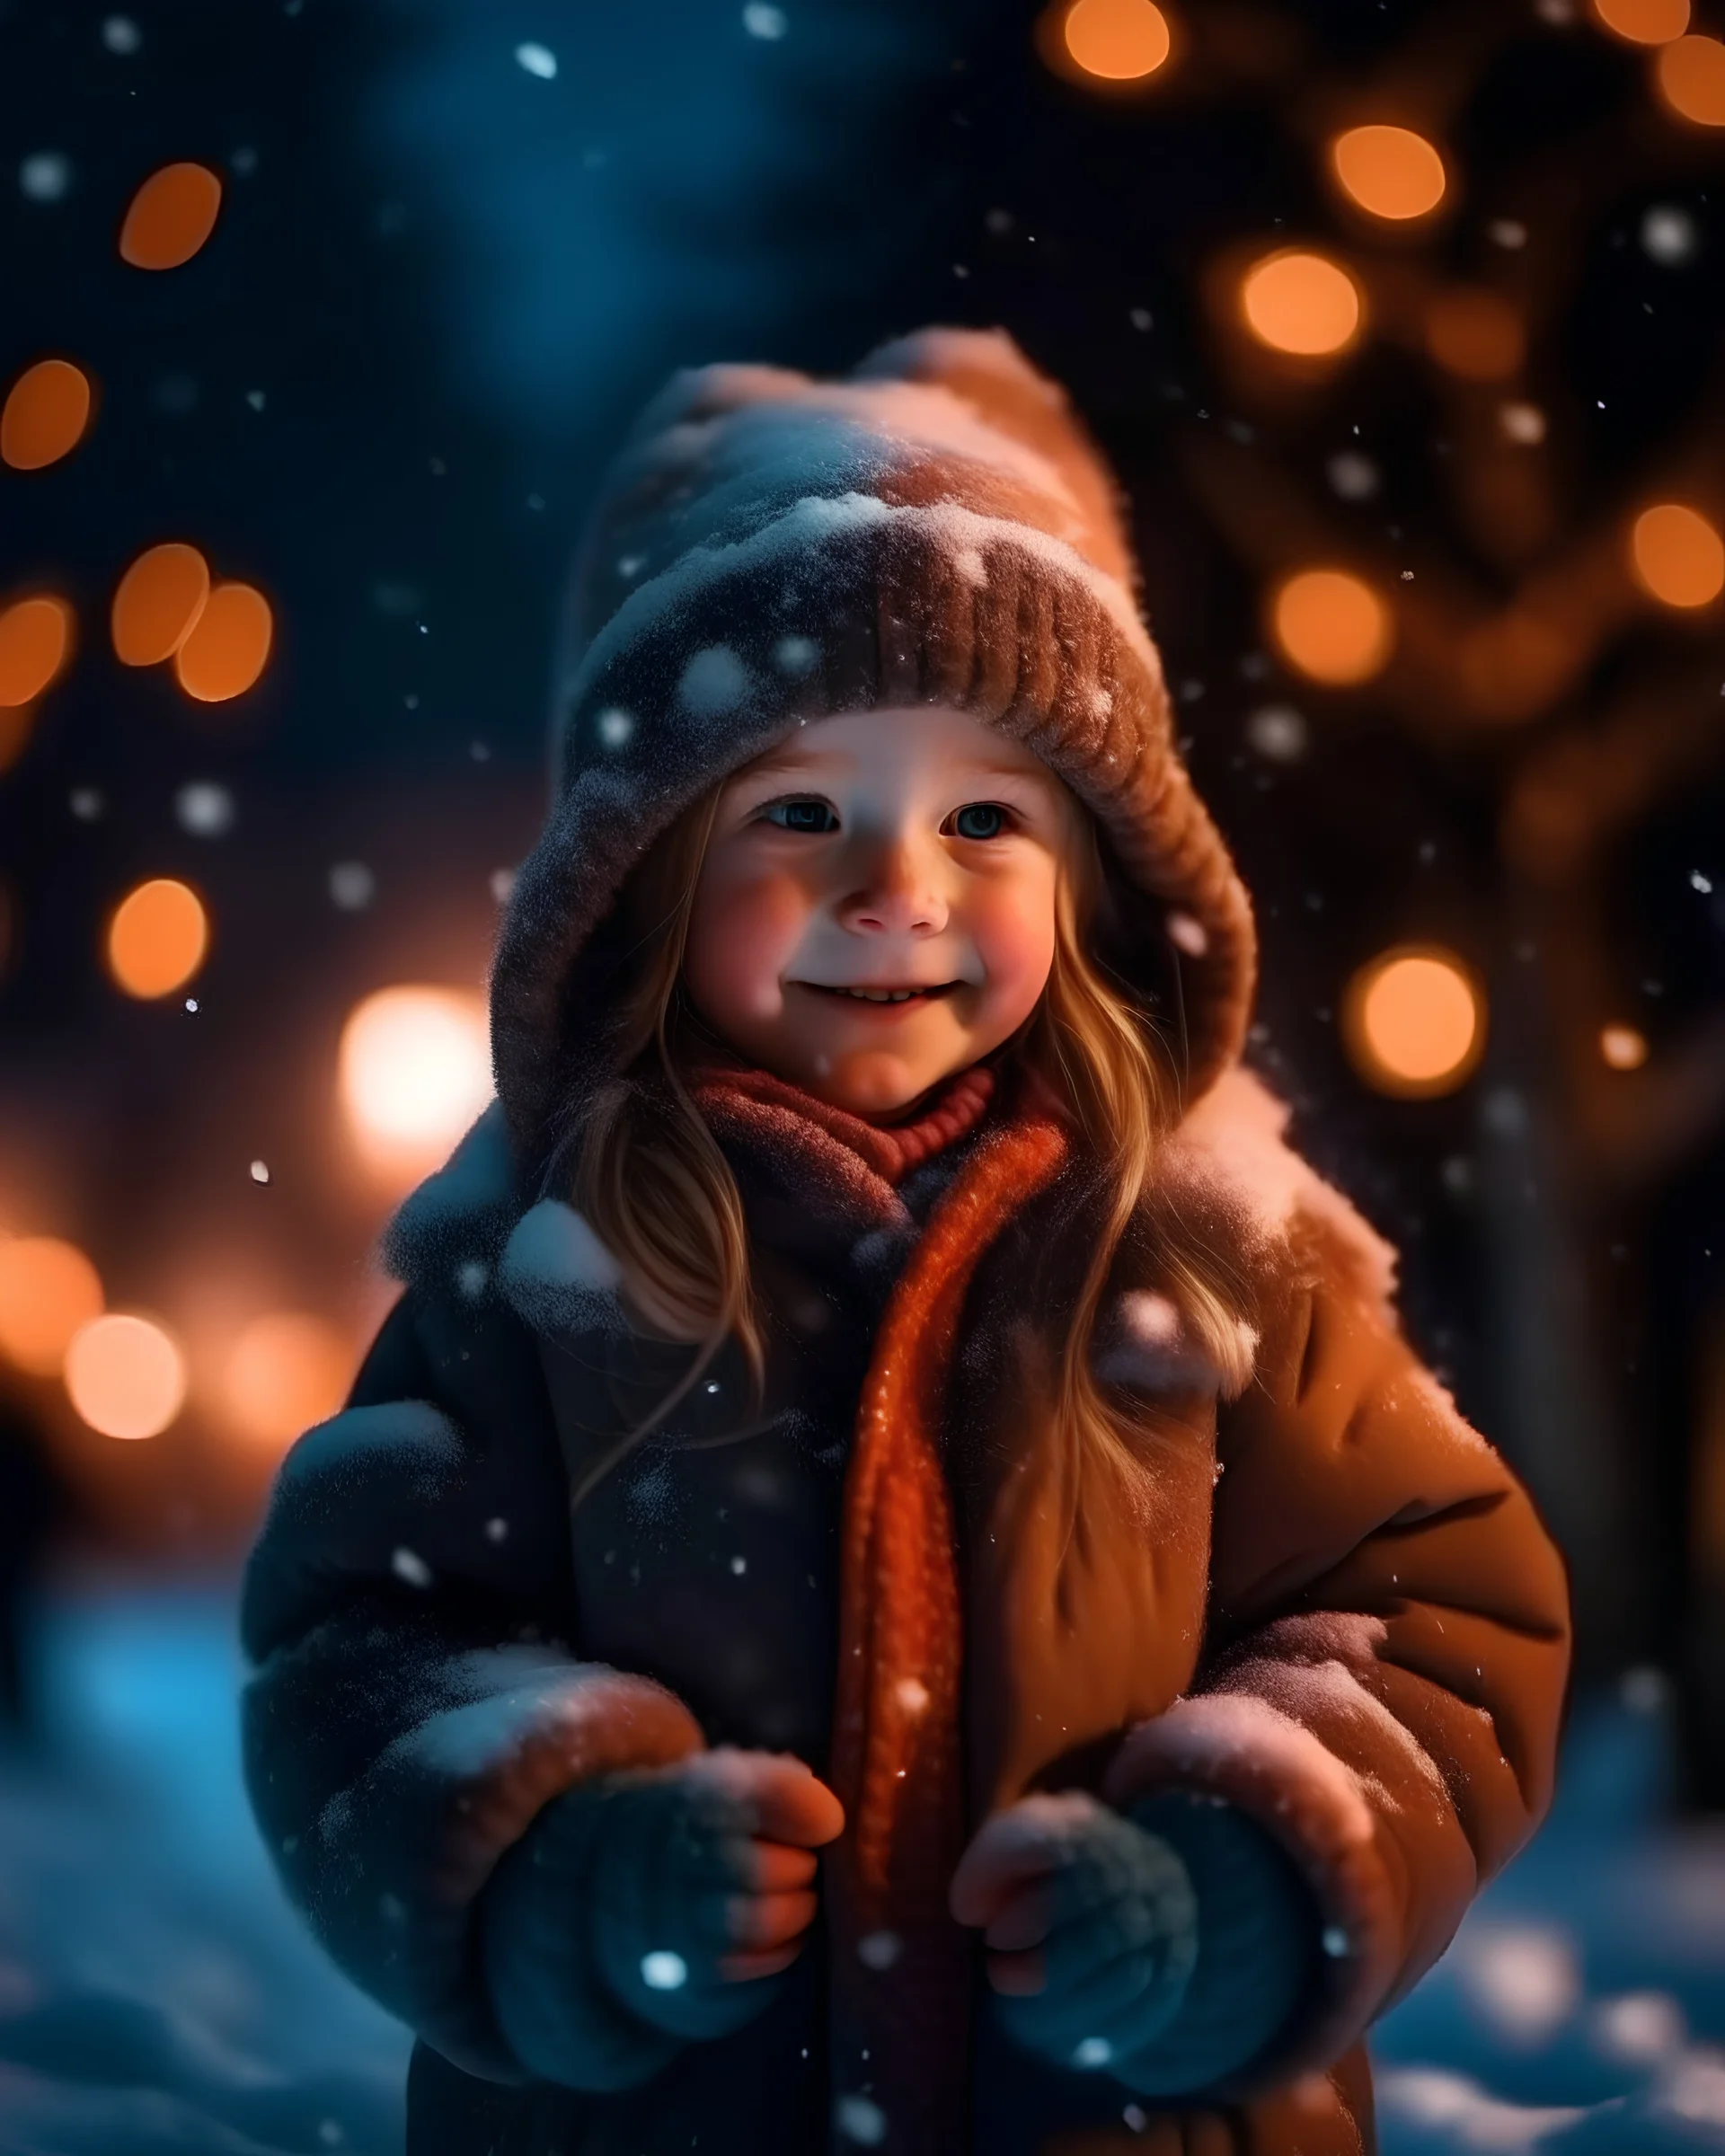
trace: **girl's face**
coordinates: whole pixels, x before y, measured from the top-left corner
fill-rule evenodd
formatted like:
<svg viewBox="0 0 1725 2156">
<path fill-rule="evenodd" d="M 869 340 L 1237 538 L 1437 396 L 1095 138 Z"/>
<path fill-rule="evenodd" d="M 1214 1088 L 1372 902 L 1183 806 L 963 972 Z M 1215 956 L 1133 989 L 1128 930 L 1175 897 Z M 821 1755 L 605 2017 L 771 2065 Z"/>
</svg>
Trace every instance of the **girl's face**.
<svg viewBox="0 0 1725 2156">
<path fill-rule="evenodd" d="M 693 901 L 683 975 L 695 1009 L 742 1054 L 826 1101 L 862 1116 L 890 1116 L 1004 1041 L 1031 1012 L 1048 978 L 1055 943 L 1055 892 L 1062 862 L 1077 833 L 1078 805 L 1032 753 L 950 708 L 920 707 L 850 712 L 809 723 L 723 787 Z"/>
</svg>

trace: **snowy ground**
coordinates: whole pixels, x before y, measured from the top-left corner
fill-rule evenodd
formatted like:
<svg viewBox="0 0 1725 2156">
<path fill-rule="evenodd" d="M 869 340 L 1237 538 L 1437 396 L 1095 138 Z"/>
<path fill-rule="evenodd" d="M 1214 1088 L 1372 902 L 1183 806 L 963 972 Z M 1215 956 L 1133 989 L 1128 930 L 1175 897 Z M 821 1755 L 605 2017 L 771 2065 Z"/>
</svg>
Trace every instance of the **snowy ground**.
<svg viewBox="0 0 1725 2156">
<path fill-rule="evenodd" d="M 216 1594 L 86 1597 L 57 1609 L 47 1644 L 56 1722 L 50 1761 L 9 1765 L 0 1790 L 0 2156 L 156 2156 L 172 2150 L 241 2156 L 285 2152 L 389 2156 L 398 2150 L 405 2035 L 327 1968 L 281 1901 L 252 1833 L 239 1786 L 232 1704 L 236 1674 L 227 1599 Z M 1448 1957 L 1378 2032 L 1384 2156 L 1459 2156 L 1460 2152 L 1621 2156 L 1725 2150 L 1725 1831 L 1662 1828 L 1662 1725 L 1657 1684 L 1646 1682 L 1577 1716 L 1560 1810 L 1534 1848 L 1479 1904 Z"/>
</svg>

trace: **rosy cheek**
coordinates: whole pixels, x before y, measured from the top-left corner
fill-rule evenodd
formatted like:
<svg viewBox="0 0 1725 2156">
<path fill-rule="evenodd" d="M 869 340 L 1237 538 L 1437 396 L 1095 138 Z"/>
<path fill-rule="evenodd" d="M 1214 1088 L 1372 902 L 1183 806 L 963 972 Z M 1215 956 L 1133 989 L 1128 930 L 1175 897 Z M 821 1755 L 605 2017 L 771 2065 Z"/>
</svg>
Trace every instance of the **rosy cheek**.
<svg viewBox="0 0 1725 2156">
<path fill-rule="evenodd" d="M 793 882 L 779 875 L 717 879 L 697 894 L 685 966 L 694 994 L 715 1021 L 722 1025 L 727 1017 L 772 1018 L 779 1012 L 783 999 L 779 978 L 806 918 L 807 903 Z"/>
<path fill-rule="evenodd" d="M 971 910 L 970 931 L 986 973 L 991 1001 L 1002 1008 L 1009 1004 L 1027 1015 L 1047 982 L 1055 943 L 1052 879 L 1032 879 L 985 888 L 978 892 Z"/>
</svg>

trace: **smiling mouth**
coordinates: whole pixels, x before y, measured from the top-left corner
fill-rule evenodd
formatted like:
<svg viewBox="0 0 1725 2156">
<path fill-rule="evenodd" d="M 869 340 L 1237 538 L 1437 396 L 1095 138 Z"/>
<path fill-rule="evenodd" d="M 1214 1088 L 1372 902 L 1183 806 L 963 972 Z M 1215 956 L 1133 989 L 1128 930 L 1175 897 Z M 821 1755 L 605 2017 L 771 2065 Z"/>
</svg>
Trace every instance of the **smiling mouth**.
<svg viewBox="0 0 1725 2156">
<path fill-rule="evenodd" d="M 790 985 L 804 987 L 823 994 L 879 1005 L 931 1002 L 945 996 L 963 985 L 952 980 L 942 984 L 893 988 L 854 986 L 795 981 Z"/>
</svg>

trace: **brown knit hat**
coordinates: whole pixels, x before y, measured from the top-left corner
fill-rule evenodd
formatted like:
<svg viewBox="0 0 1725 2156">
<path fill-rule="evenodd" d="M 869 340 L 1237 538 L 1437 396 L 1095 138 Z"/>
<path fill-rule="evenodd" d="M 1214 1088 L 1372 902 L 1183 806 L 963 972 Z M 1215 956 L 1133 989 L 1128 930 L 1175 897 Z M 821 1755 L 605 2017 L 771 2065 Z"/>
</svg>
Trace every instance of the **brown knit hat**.
<svg viewBox="0 0 1725 2156">
<path fill-rule="evenodd" d="M 1099 817 L 1132 899 L 1126 948 L 1110 957 L 1154 1005 L 1182 1039 L 1188 1108 L 1239 1054 L 1254 987 L 1256 948 L 1249 900 L 1227 851 L 1178 756 L 1160 661 L 1136 605 L 1137 575 L 1111 474 L 1057 385 L 1036 372 L 1005 332 L 931 328 L 879 349 L 841 381 L 758 366 L 720 365 L 678 374 L 643 414 L 607 477 L 572 578 L 554 719 L 555 808 L 512 894 L 493 972 L 493 1040 L 499 1092 L 518 1142 L 539 1158 L 578 1120 L 585 1099 L 613 1070 L 611 1021 L 624 961 L 615 902 L 641 853 L 686 807 L 806 720 L 854 709 L 936 702 L 963 710 L 1035 751 Z"/>
</svg>

